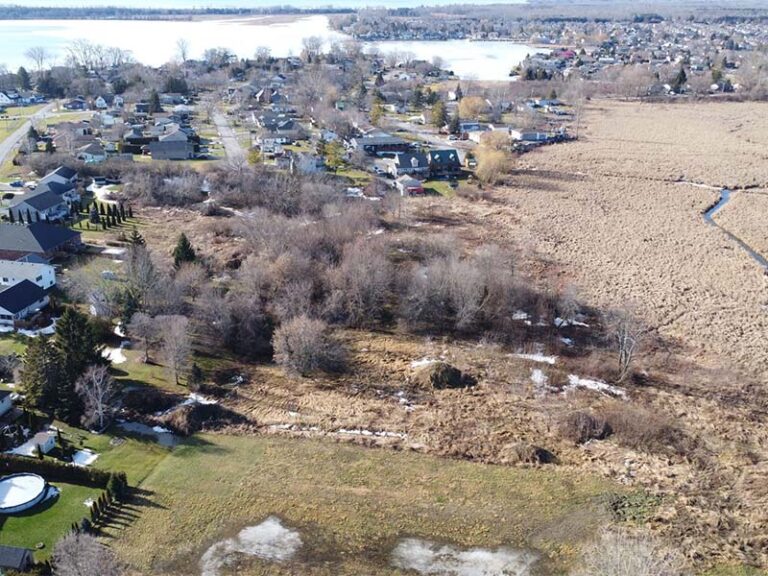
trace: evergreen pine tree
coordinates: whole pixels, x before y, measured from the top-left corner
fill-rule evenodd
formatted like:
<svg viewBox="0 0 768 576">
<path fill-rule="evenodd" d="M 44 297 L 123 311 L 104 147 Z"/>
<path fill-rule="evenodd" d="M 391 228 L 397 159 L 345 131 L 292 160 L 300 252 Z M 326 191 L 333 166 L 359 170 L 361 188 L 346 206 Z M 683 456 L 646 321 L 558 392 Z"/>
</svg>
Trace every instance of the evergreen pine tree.
<svg viewBox="0 0 768 576">
<path fill-rule="evenodd" d="M 133 213 L 132 208 L 130 205 L 128 208 L 128 212 L 129 218 L 133 219 Z"/>
<path fill-rule="evenodd" d="M 31 90 L 31 79 L 29 73 L 23 66 L 18 68 L 17 74 L 17 78 L 19 86 L 22 90 Z"/>
<path fill-rule="evenodd" d="M 24 400 L 23 406 L 27 409 L 37 408 L 47 412 L 52 410 L 56 403 L 56 394 L 58 378 L 58 357 L 50 339 L 42 336 L 30 340 L 29 344 L 23 355 L 20 382 Z"/>
<path fill-rule="evenodd" d="M 128 239 L 128 242 L 133 246 L 141 246 L 145 245 L 145 241 L 142 235 L 138 231 L 136 227 L 134 226 Z"/>
<path fill-rule="evenodd" d="M 460 130 L 460 120 L 458 112 L 451 117 L 449 124 L 449 132 L 452 134 L 458 134 Z"/>
<path fill-rule="evenodd" d="M 121 218 L 124 220 L 126 220 L 126 212 L 125 207 L 123 203 L 121 203 L 120 206 L 120 210 Z"/>
<path fill-rule="evenodd" d="M 432 124 L 439 129 L 444 127 L 447 122 L 447 112 L 445 104 L 441 101 L 437 101 L 434 105 L 432 109 Z"/>
<path fill-rule="evenodd" d="M 15 221 L 13 210 L 9 210 L 9 222 L 13 224 Z"/>
<path fill-rule="evenodd" d="M 97 344 L 92 328 L 86 316 L 74 308 L 68 307 L 58 322 L 54 345 L 59 358 L 60 368 L 60 377 L 58 382 L 55 415 L 66 422 L 72 424 L 78 424 L 83 411 L 83 403 L 75 388 L 76 382 L 84 372 L 89 365 L 104 363 L 100 348 Z"/>
<path fill-rule="evenodd" d="M 177 270 L 184 262 L 194 262 L 196 259 L 196 254 L 194 249 L 185 234 L 181 233 L 177 242 L 177 244 L 173 251 L 174 265 Z"/>
</svg>

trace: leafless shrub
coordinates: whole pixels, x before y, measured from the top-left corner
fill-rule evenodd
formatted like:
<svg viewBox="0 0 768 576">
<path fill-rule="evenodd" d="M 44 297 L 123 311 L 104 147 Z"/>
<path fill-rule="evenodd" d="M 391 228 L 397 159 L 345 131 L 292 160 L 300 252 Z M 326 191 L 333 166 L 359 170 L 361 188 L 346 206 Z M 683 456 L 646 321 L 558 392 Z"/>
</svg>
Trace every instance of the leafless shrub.
<svg viewBox="0 0 768 576">
<path fill-rule="evenodd" d="M 307 375 L 317 371 L 334 372 L 341 372 L 346 366 L 346 353 L 342 346 L 331 333 L 325 322 L 309 318 L 305 316 L 301 316 L 290 321 L 276 330 L 273 342 L 275 353 L 275 360 L 288 370 L 303 375 Z"/>
<path fill-rule="evenodd" d="M 160 339 L 160 329 L 159 322 L 150 316 L 142 312 L 138 312 L 133 315 L 127 329 L 129 334 L 140 341 L 144 352 L 143 361 L 147 363 L 150 357 L 150 352 L 158 343 Z"/>
<path fill-rule="evenodd" d="M 603 439 L 609 436 L 612 432 L 611 426 L 606 421 L 604 417 L 583 411 L 576 411 L 566 415 L 561 421 L 559 427 L 560 434 L 567 439 L 577 444 L 582 444 L 593 439 Z"/>
<path fill-rule="evenodd" d="M 370 325 L 382 319 L 389 296 L 392 273 L 391 266 L 386 256 L 384 244 L 366 239 L 361 239 L 345 248 L 342 260 L 338 267 L 330 270 L 329 275 L 330 293 L 327 305 L 328 317 L 334 321 L 339 321 L 351 326 L 359 326 Z"/>
<path fill-rule="evenodd" d="M 56 543 L 53 554 L 53 572 L 55 576 L 120 576 L 124 571 L 113 552 L 108 548 L 100 543 L 95 537 L 88 534 L 78 533 L 69 533 Z"/>
<path fill-rule="evenodd" d="M 630 536 L 627 532 L 604 532 L 599 541 L 583 552 L 583 566 L 574 572 L 572 576 L 682 576 L 689 574 L 679 553 L 666 547 L 648 536 Z"/>
<path fill-rule="evenodd" d="M 697 446 L 697 442 L 672 422 L 669 417 L 657 411 L 651 411 L 622 402 L 614 405 L 605 410 L 601 415 L 614 434 L 618 442 L 627 447 L 652 453 L 671 454 L 683 456 L 692 454 Z"/>
</svg>

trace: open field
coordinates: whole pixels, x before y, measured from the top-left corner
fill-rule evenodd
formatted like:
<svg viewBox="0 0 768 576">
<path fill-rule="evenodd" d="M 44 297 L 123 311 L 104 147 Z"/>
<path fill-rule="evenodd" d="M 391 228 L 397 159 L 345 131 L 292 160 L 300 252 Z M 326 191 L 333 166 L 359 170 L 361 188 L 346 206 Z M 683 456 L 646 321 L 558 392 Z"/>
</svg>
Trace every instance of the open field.
<svg viewBox="0 0 768 576">
<path fill-rule="evenodd" d="M 768 228 L 766 224 L 768 216 L 768 190 L 758 190 L 741 191 L 733 193 L 730 202 L 715 215 L 715 221 L 729 231 L 741 239 L 764 257 L 768 255 Z"/>
<path fill-rule="evenodd" d="M 490 216 L 498 224 L 496 237 L 529 246 L 581 289 L 587 303 L 602 307 L 631 303 L 664 337 L 684 342 L 704 365 L 737 367 L 763 379 L 768 352 L 763 342 L 768 323 L 764 312 L 766 279 L 761 268 L 719 230 L 704 223 L 700 213 L 717 200 L 718 192 L 674 181 L 681 179 L 718 186 L 763 186 L 768 176 L 765 167 L 766 132 L 761 130 L 768 106 L 757 104 L 696 104 L 687 106 L 611 103 L 599 102 L 588 113 L 582 140 L 574 144 L 543 149 L 521 158 L 520 169 L 503 198 L 505 205 Z"/>
<path fill-rule="evenodd" d="M 359 448 L 315 441 L 202 435 L 196 445 L 183 446 L 162 462 L 141 486 L 153 504 L 145 508 L 139 518 L 116 538 L 114 546 L 131 564 L 163 574 L 194 574 L 203 551 L 210 545 L 274 514 L 301 533 L 303 544 L 295 565 L 277 567 L 256 560 L 239 565 L 236 574 L 344 574 L 404 574 L 388 566 L 389 553 L 399 538 L 406 536 L 424 537 L 461 546 L 495 546 L 532 547 L 543 553 L 542 566 L 561 566 L 573 556 L 574 545 L 593 534 L 603 518 L 598 503 L 600 495 L 612 490 L 611 486 L 590 476 L 444 461 L 420 455 Z"/>
</svg>

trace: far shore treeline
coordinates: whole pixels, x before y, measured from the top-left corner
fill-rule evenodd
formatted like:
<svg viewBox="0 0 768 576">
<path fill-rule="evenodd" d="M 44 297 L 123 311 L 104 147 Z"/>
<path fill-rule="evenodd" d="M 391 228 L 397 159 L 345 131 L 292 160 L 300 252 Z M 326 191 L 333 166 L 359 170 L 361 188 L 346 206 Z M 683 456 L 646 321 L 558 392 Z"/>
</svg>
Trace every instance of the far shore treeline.
<svg viewBox="0 0 768 576">
<path fill-rule="evenodd" d="M 188 20 L 196 17 L 211 16 L 289 15 L 336 14 L 354 13 L 354 9 L 325 7 L 311 8 L 303 8 L 288 6 L 277 6 L 254 8 L 215 7 L 203 8 L 152 8 L 109 6 L 99 7 L 54 7 L 6 5 L 0 1 L 0 11 L 3 20 L 35 20 L 39 19 L 56 20 L 94 20 L 117 19 L 144 20 Z"/>
</svg>

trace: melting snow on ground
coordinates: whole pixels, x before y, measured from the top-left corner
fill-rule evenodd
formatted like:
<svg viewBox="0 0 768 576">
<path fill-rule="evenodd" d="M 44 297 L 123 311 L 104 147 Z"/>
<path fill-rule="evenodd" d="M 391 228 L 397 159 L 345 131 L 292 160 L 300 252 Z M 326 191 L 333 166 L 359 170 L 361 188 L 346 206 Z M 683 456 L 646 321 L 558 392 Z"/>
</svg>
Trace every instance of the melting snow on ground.
<svg viewBox="0 0 768 576">
<path fill-rule="evenodd" d="M 554 325 L 559 328 L 570 326 L 576 326 L 580 327 L 589 328 L 590 326 L 579 319 L 579 317 L 569 320 L 558 317 L 554 321 Z"/>
<path fill-rule="evenodd" d="M 588 389 L 611 396 L 626 397 L 626 392 L 620 388 L 613 386 L 602 381 L 582 378 L 571 373 L 568 377 L 568 384 L 565 388 L 565 392 L 576 389 Z"/>
<path fill-rule="evenodd" d="M 124 363 L 128 360 L 122 350 L 131 343 L 128 341 L 122 341 L 119 348 L 105 348 L 102 352 L 102 356 L 113 364 L 120 364 Z"/>
<path fill-rule="evenodd" d="M 267 561 L 278 562 L 289 560 L 300 549 L 302 542 L 299 533 L 284 527 L 279 519 L 275 517 L 269 517 L 259 525 L 243 529 L 236 537 L 224 540 L 213 545 L 204 553 L 200 561 L 201 576 L 217 576 L 222 568 L 229 564 L 233 555 L 238 554 L 250 555 Z"/>
<path fill-rule="evenodd" d="M 374 431 L 362 429 L 340 429 L 336 431 L 340 434 L 373 437 L 380 437 L 399 438 L 403 439 L 407 437 L 407 434 L 402 433 L 383 431 Z"/>
<path fill-rule="evenodd" d="M 426 357 L 419 360 L 412 361 L 410 364 L 411 368 L 419 368 L 433 364 L 439 361 L 438 360 Z"/>
<path fill-rule="evenodd" d="M 535 362 L 544 363 L 554 365 L 557 360 L 557 356 L 549 356 L 542 354 L 538 353 L 534 354 L 529 354 L 519 353 L 513 355 L 514 357 Z"/>
<path fill-rule="evenodd" d="M 412 570 L 425 575 L 468 576 L 528 576 L 537 559 L 536 555 L 530 552 L 501 547 L 495 550 L 479 548 L 460 549 L 452 546 L 442 545 L 419 539 L 410 538 L 401 541 L 392 553 L 392 562 L 396 567 L 406 570 Z"/>
<path fill-rule="evenodd" d="M 73 454 L 72 463 L 77 466 L 88 466 L 94 462 L 95 462 L 99 455 L 92 451 L 87 449 L 83 449 L 78 451 Z"/>
<path fill-rule="evenodd" d="M 548 378 L 546 374 L 540 369 L 531 369 L 531 381 L 536 385 L 542 387 L 548 385 Z"/>
<path fill-rule="evenodd" d="M 160 416 L 168 414 L 182 407 L 194 405 L 198 404 L 203 405 L 211 405 L 218 404 L 218 401 L 214 399 L 208 398 L 196 393 L 190 393 L 188 397 L 183 401 L 167 410 L 155 413 L 156 416 Z"/>
</svg>

